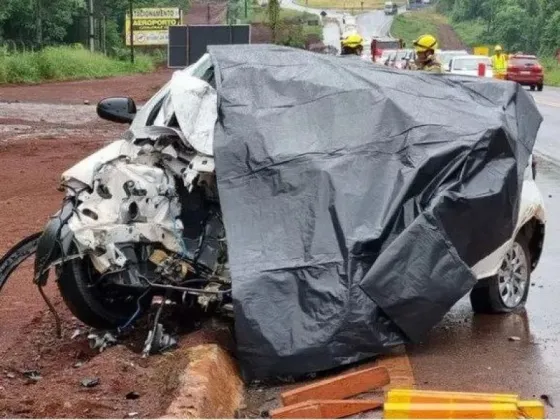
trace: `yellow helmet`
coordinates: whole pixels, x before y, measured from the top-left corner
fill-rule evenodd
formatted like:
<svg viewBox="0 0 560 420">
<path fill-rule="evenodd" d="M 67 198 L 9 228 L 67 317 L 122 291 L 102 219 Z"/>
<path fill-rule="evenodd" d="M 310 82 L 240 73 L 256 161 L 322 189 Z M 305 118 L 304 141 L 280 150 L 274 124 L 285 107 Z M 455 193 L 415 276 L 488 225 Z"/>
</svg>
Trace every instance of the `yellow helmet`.
<svg viewBox="0 0 560 420">
<path fill-rule="evenodd" d="M 413 44 L 417 53 L 424 52 L 430 50 L 434 50 L 434 51 L 438 48 L 438 44 L 436 39 L 434 36 L 427 34 L 421 36 L 413 42 Z"/>
<path fill-rule="evenodd" d="M 503 49 L 500 45 L 496 45 L 494 49 L 496 52 L 503 51 Z"/>
<path fill-rule="evenodd" d="M 346 47 L 353 48 L 355 48 L 359 46 L 362 46 L 364 40 L 363 39 L 359 34 L 355 33 L 349 35 L 342 40 L 342 45 Z"/>
</svg>

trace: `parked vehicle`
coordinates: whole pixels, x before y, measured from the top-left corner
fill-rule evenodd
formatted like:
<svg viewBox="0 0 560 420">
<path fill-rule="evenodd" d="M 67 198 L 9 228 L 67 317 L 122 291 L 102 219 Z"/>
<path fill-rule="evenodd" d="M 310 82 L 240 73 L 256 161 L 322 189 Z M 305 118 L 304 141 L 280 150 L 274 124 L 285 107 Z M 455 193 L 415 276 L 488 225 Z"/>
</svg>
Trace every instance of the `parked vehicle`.
<svg viewBox="0 0 560 420">
<path fill-rule="evenodd" d="M 483 63 L 485 66 L 485 77 L 493 78 L 492 62 L 490 58 L 486 56 L 465 55 L 463 56 L 459 56 L 453 57 L 450 61 L 448 65 L 447 71 L 453 74 L 465 75 L 472 76 L 478 76 L 478 68 L 480 63 Z"/>
<path fill-rule="evenodd" d="M 508 61 L 508 65 L 506 75 L 506 80 L 514 81 L 524 86 L 530 86 L 531 90 L 543 91 L 544 77 L 543 68 L 535 55 L 524 55 L 514 54 Z"/>
<path fill-rule="evenodd" d="M 440 51 L 436 51 L 436 56 L 442 65 L 443 69 L 448 69 L 450 60 L 454 57 L 457 56 L 469 55 L 469 53 L 465 50 L 438 50 Z"/>
<path fill-rule="evenodd" d="M 394 15 L 398 13 L 398 7 L 396 3 L 391 1 L 386 1 L 384 7 L 384 11 L 385 15 Z"/>
<path fill-rule="evenodd" d="M 373 61 L 378 62 L 382 56 L 385 50 L 395 50 L 402 49 L 404 46 L 403 40 L 389 37 L 377 37 L 373 36 L 370 45 L 370 49 Z"/>
</svg>

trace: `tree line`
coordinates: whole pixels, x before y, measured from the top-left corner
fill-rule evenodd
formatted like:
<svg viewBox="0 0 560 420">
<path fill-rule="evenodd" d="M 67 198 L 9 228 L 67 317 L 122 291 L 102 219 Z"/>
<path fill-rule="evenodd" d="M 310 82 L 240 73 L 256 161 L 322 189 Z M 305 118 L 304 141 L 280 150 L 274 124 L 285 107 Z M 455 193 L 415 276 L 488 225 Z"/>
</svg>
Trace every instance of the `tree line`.
<svg viewBox="0 0 560 420">
<path fill-rule="evenodd" d="M 10 41 L 16 45 L 21 44 L 36 47 L 48 45 L 80 43 L 87 43 L 89 31 L 89 0 L 0 0 L 0 43 Z M 129 9 L 129 0 L 93 0 L 94 29 L 98 45 L 102 45 L 104 50 L 109 53 L 117 53 L 119 49 L 124 48 L 124 30 L 125 16 Z M 134 7 L 178 7 L 184 10 L 188 8 L 189 0 L 133 0 Z"/>
<path fill-rule="evenodd" d="M 483 34 L 480 43 L 489 44 L 500 44 L 508 51 L 514 52 L 518 51 L 549 56 L 555 54 L 560 45 L 560 0 L 439 0 L 437 7 L 439 11 L 448 15 L 455 23 L 477 21 L 484 26 Z"/>
</svg>

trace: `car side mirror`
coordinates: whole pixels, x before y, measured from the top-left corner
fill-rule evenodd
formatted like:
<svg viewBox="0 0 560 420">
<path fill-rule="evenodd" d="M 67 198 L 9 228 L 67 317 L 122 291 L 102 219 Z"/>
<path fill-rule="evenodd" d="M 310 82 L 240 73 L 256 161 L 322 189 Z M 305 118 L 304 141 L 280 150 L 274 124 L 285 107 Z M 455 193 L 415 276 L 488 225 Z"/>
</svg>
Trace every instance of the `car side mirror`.
<svg viewBox="0 0 560 420">
<path fill-rule="evenodd" d="M 113 97 L 111 98 L 106 98 L 100 101 L 97 106 L 97 113 L 100 118 L 117 123 L 131 124 L 137 112 L 136 104 L 133 99 L 126 97 Z"/>
</svg>

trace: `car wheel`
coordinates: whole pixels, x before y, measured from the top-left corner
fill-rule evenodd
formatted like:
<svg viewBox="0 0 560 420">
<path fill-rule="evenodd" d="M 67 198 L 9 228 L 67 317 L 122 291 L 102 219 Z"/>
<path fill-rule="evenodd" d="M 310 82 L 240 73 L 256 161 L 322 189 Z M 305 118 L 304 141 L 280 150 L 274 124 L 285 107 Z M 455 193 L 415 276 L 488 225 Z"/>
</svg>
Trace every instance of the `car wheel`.
<svg viewBox="0 0 560 420">
<path fill-rule="evenodd" d="M 539 92 L 543 91 L 543 84 L 539 84 L 538 86 L 537 84 L 537 89 Z"/>
<path fill-rule="evenodd" d="M 103 293 L 99 285 L 101 275 L 94 270 L 90 260 L 87 256 L 85 259 L 75 259 L 64 263 L 59 272 L 58 285 L 61 296 L 74 316 L 87 325 L 99 329 L 112 329 L 122 326 L 130 319 L 137 309 L 137 298 L 114 296 Z"/>
<path fill-rule="evenodd" d="M 523 236 L 519 235 L 515 240 L 504 258 L 497 275 L 488 279 L 481 280 L 471 292 L 470 297 L 472 307 L 475 312 L 480 313 L 507 313 L 515 310 L 524 307 L 529 292 L 531 271 L 530 254 L 527 241 Z"/>
<path fill-rule="evenodd" d="M 534 91 L 535 89 L 535 85 L 531 85 L 530 88 L 531 91 Z"/>
</svg>

